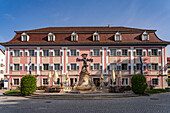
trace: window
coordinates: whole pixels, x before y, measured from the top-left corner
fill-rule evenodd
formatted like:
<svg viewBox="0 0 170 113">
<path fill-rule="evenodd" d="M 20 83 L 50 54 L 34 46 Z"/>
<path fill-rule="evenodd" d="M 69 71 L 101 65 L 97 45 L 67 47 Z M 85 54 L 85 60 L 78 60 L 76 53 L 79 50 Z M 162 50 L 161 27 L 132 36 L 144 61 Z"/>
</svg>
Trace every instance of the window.
<svg viewBox="0 0 170 113">
<path fill-rule="evenodd" d="M 42 84 L 43 83 L 42 85 L 48 85 L 48 79 L 47 78 L 43 78 Z"/>
<path fill-rule="evenodd" d="M 136 49 L 136 55 L 141 56 L 142 54 L 142 49 Z"/>
<path fill-rule="evenodd" d="M 92 50 L 94 51 L 94 56 L 100 56 L 100 51 L 101 50 L 97 49 Z"/>
<path fill-rule="evenodd" d="M 72 49 L 70 50 L 71 52 L 71 56 L 76 56 L 76 49 Z"/>
<path fill-rule="evenodd" d="M 158 86 L 159 84 L 159 79 L 157 78 L 152 78 L 152 85 L 154 86 Z"/>
<path fill-rule="evenodd" d="M 100 64 L 98 63 L 94 63 L 94 70 L 99 70 L 100 68 Z"/>
<path fill-rule="evenodd" d="M 110 70 L 116 70 L 117 65 L 115 64 L 117 63 L 111 63 L 110 66 Z"/>
<path fill-rule="evenodd" d="M 54 41 L 52 34 L 50 37 L 49 35 L 49 41 Z"/>
<path fill-rule="evenodd" d="M 29 56 L 35 56 L 34 51 L 35 50 L 29 50 Z"/>
<path fill-rule="evenodd" d="M 54 50 L 55 54 L 55 56 L 60 56 L 60 50 Z"/>
<path fill-rule="evenodd" d="M 14 85 L 18 86 L 19 84 L 19 78 L 14 78 L 13 81 L 13 85 Z"/>
<path fill-rule="evenodd" d="M 136 70 L 140 70 L 140 66 L 141 68 L 140 64 L 136 64 Z"/>
<path fill-rule="evenodd" d="M 49 70 L 49 64 L 43 64 L 44 70 Z"/>
<path fill-rule="evenodd" d="M 122 70 L 127 70 L 127 66 L 129 65 L 125 64 L 122 64 Z"/>
<path fill-rule="evenodd" d="M 3 64 L 1 64 L 1 67 L 3 67 Z"/>
<path fill-rule="evenodd" d="M 76 64 L 71 64 L 71 70 L 76 70 Z"/>
<path fill-rule="evenodd" d="M 20 56 L 20 50 L 14 50 L 14 56 Z"/>
<path fill-rule="evenodd" d="M 78 36 L 74 31 L 71 36 L 71 41 L 78 41 Z"/>
<path fill-rule="evenodd" d="M 35 71 L 35 65 L 33 63 L 31 66 L 31 70 L 34 71 Z"/>
<path fill-rule="evenodd" d="M 118 31 L 115 35 L 115 41 L 120 41 L 121 39 L 121 35 Z"/>
<path fill-rule="evenodd" d="M 19 64 L 14 64 L 14 69 L 15 71 L 19 71 Z"/>
<path fill-rule="evenodd" d="M 110 49 L 110 55 L 112 56 L 116 56 L 116 49 Z"/>
<path fill-rule="evenodd" d="M 147 32 L 145 31 L 142 36 L 142 40 L 149 40 L 149 36 Z"/>
<path fill-rule="evenodd" d="M 117 84 L 117 78 L 116 78 L 114 83 L 112 80 L 111 78 L 110 80 L 110 85 L 112 86 L 116 86 Z"/>
<path fill-rule="evenodd" d="M 57 78 L 57 82 L 54 82 L 54 85 L 60 85 L 60 78 Z"/>
<path fill-rule="evenodd" d="M 128 53 L 127 49 L 122 49 L 122 56 L 127 56 L 128 54 Z"/>
<path fill-rule="evenodd" d="M 43 50 L 44 55 L 42 56 L 49 56 L 49 50 Z"/>
<path fill-rule="evenodd" d="M 125 86 L 129 85 L 129 79 L 127 78 L 122 78 L 122 85 Z"/>
<path fill-rule="evenodd" d="M 27 35 L 24 35 L 23 37 L 23 41 L 27 41 Z"/>
<path fill-rule="evenodd" d="M 3 74 L 3 70 L 1 70 L 1 74 Z"/>
<path fill-rule="evenodd" d="M 93 41 L 99 41 L 99 35 L 96 31 L 93 35 Z"/>
<path fill-rule="evenodd" d="M 152 64 L 152 70 L 158 70 L 158 64 Z"/>
<path fill-rule="evenodd" d="M 157 56 L 158 54 L 158 49 L 151 49 L 152 53 L 152 56 Z"/>
<path fill-rule="evenodd" d="M 60 64 L 54 64 L 54 69 L 56 70 L 60 70 Z"/>
<path fill-rule="evenodd" d="M 55 41 L 55 35 L 53 33 L 49 33 L 48 36 L 48 41 Z"/>
</svg>

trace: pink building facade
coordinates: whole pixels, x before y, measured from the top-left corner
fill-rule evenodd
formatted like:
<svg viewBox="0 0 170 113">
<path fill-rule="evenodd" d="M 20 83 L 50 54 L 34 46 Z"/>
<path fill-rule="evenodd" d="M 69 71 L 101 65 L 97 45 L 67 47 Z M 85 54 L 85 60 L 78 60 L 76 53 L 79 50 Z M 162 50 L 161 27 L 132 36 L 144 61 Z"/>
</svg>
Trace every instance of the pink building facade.
<svg viewBox="0 0 170 113">
<path fill-rule="evenodd" d="M 140 73 L 140 69 L 141 63 L 140 58 L 141 56 L 143 65 L 142 64 L 143 73 L 147 79 L 148 87 L 151 85 L 155 86 L 155 88 L 167 88 L 167 73 L 166 66 L 167 62 L 166 49 L 168 42 L 163 41 L 157 37 L 154 30 L 139 29 L 122 27 L 52 27 L 50 28 L 46 28 L 24 31 L 16 31 L 15 30 L 16 34 L 12 40 L 8 42 L 2 44 L 6 48 L 5 52 L 6 56 L 6 71 L 5 78 L 9 80 L 9 88 L 17 88 L 20 84 L 21 79 L 24 75 L 29 74 L 30 67 L 29 63 L 31 62 L 31 74 L 37 78 L 37 87 L 42 86 L 59 86 L 63 85 L 73 86 L 79 79 L 79 75 L 83 62 L 78 60 L 82 58 L 81 54 L 87 53 L 87 59 L 91 59 L 91 61 L 88 61 L 88 70 L 90 74 L 91 81 L 93 81 L 96 86 L 100 86 L 100 77 L 102 73 L 104 77 L 104 81 L 108 83 L 108 87 L 111 86 L 131 86 L 131 79 L 132 75 Z M 52 75 L 57 71 L 59 78 L 57 82 L 53 82 L 53 76 L 51 78 L 50 82 L 48 82 L 48 75 L 50 71 Z M 111 71 L 115 69 L 116 77 L 116 82 L 112 84 L 111 77 Z M 122 81 L 120 82 L 118 77 L 119 71 L 121 71 Z M 69 77 L 67 84 L 65 81 L 67 73 Z"/>
</svg>

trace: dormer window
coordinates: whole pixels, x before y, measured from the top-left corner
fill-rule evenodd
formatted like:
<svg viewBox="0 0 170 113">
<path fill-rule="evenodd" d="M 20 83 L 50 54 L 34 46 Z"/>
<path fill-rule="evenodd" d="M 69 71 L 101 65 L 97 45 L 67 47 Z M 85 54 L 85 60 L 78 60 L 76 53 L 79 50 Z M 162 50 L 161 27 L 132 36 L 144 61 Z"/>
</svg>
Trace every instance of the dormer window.
<svg viewBox="0 0 170 113">
<path fill-rule="evenodd" d="M 115 41 L 120 41 L 121 39 L 121 35 L 118 31 L 115 35 Z"/>
<path fill-rule="evenodd" d="M 53 33 L 49 33 L 48 36 L 48 41 L 55 41 L 55 35 Z"/>
<path fill-rule="evenodd" d="M 145 31 L 142 35 L 142 40 L 149 40 L 149 34 Z"/>
<path fill-rule="evenodd" d="M 27 33 L 22 33 L 21 37 L 21 41 L 29 41 L 29 35 L 28 37 Z"/>
<path fill-rule="evenodd" d="M 71 35 L 71 41 L 78 41 L 78 37 L 77 33 L 73 32 Z"/>
<path fill-rule="evenodd" d="M 99 35 L 96 31 L 93 35 L 93 41 L 99 41 Z"/>
</svg>

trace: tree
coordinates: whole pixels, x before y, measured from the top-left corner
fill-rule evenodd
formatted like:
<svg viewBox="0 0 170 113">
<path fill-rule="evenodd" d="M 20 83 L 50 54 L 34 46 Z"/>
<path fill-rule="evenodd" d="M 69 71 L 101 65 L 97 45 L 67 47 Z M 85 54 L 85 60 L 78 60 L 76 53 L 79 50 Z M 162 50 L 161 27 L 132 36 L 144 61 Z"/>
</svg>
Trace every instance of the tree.
<svg viewBox="0 0 170 113">
<path fill-rule="evenodd" d="M 36 91 L 36 78 L 32 75 L 25 75 L 21 80 L 21 94 L 25 96 L 29 95 Z"/>
<path fill-rule="evenodd" d="M 145 76 L 140 74 L 135 74 L 137 75 L 133 75 L 131 79 L 132 89 L 133 92 L 137 94 L 144 94 L 145 89 L 147 88 L 147 84 Z"/>
</svg>

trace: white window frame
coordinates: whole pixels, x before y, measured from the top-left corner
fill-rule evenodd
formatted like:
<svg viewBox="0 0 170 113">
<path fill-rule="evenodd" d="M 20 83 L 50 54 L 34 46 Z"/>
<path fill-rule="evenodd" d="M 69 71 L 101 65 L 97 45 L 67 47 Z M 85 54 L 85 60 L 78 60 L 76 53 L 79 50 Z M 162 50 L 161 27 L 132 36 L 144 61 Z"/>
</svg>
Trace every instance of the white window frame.
<svg viewBox="0 0 170 113">
<path fill-rule="evenodd" d="M 129 78 L 127 77 L 122 77 L 121 85 L 124 86 L 129 86 Z M 128 84 L 122 84 L 123 80 L 124 79 L 128 79 Z"/>
<path fill-rule="evenodd" d="M 71 41 L 78 41 L 78 34 L 74 32 L 71 34 Z"/>
<path fill-rule="evenodd" d="M 29 41 L 29 35 L 28 34 L 24 32 L 24 33 L 21 34 L 21 41 Z M 23 39 L 26 37 L 26 40 Z"/>
<path fill-rule="evenodd" d="M 121 41 L 122 36 L 121 35 L 118 31 L 117 33 L 115 33 L 114 37 L 115 35 L 114 39 L 115 37 L 115 41 L 120 41 Z M 119 40 L 117 38 L 117 36 L 119 36 Z"/>
<path fill-rule="evenodd" d="M 20 86 L 20 78 L 12 78 L 12 86 Z M 14 85 L 14 79 L 19 79 L 19 84 L 18 85 Z"/>
<path fill-rule="evenodd" d="M 151 85 L 156 86 L 160 86 L 159 81 L 160 81 L 159 78 L 151 78 Z M 154 85 L 153 83 L 153 79 L 158 79 L 158 85 Z"/>
<path fill-rule="evenodd" d="M 94 34 L 93 32 L 93 41 L 99 41 L 100 39 L 99 35 L 96 31 Z"/>
<path fill-rule="evenodd" d="M 100 56 L 100 51 L 100 49 L 93 49 L 93 56 Z M 99 53 L 99 54 L 95 55 L 95 50 L 97 50 Z"/>
<path fill-rule="evenodd" d="M 43 77 L 41 83 L 42 81 L 42 86 L 48 86 L 49 84 L 48 79 L 48 78 Z M 47 82 L 48 84 L 43 84 L 43 79 L 47 79 Z"/>
<path fill-rule="evenodd" d="M 51 41 L 55 41 L 55 35 L 53 33 L 49 33 L 48 36 L 48 41 L 53 42 Z M 52 40 L 51 38 L 52 36 Z"/>
<path fill-rule="evenodd" d="M 142 35 L 142 40 L 149 40 L 149 34 L 145 31 Z M 147 39 L 144 38 L 147 37 Z"/>
</svg>

